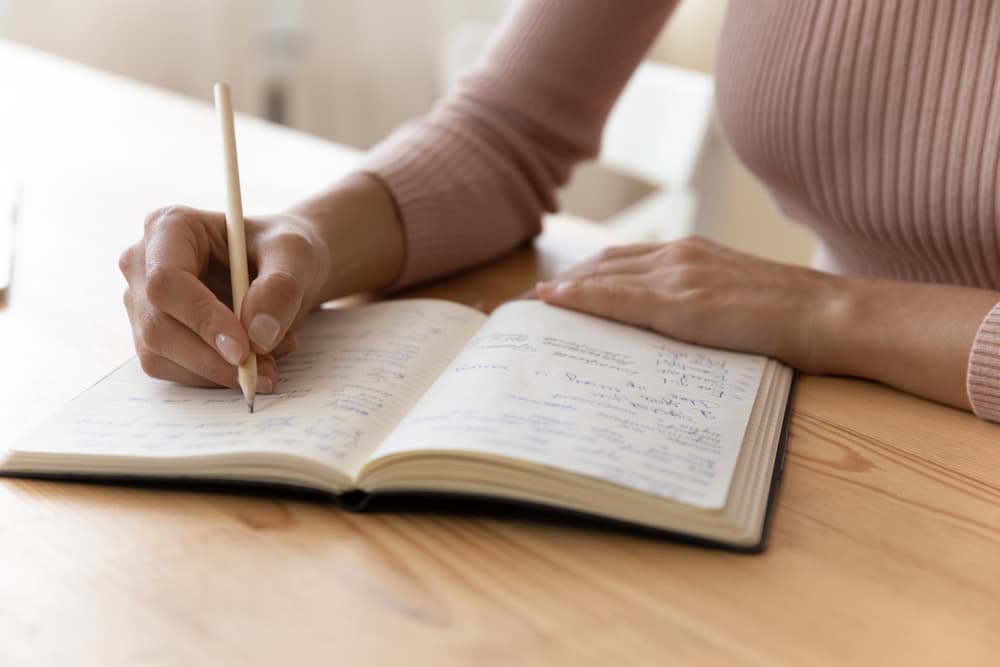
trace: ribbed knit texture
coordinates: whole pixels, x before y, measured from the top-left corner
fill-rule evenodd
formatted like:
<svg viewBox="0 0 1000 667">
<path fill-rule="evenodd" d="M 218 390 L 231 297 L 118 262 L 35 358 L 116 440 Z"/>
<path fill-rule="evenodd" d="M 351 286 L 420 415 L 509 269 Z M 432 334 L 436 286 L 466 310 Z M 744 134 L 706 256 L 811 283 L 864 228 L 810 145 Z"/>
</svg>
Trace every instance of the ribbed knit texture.
<svg viewBox="0 0 1000 667">
<path fill-rule="evenodd" d="M 811 227 L 821 239 L 820 267 L 841 274 L 961 285 L 1000 290 L 1000 2 L 982 0 L 731 0 L 721 39 L 716 78 L 719 119 L 734 151 L 766 186 L 787 216 Z M 538 231 L 541 213 L 555 209 L 555 193 L 578 161 L 597 154 L 601 129 L 615 99 L 676 3 L 660 0 L 524 0 L 510 12 L 486 62 L 466 78 L 458 94 L 391 136 L 371 153 L 365 168 L 381 177 L 393 193 L 406 228 L 407 262 L 399 284 L 408 284 L 479 263 L 507 251 Z M 1000 305 L 981 325 L 969 358 L 968 392 L 976 414 L 1000 422 Z"/>
<path fill-rule="evenodd" d="M 978 332 L 971 350 L 967 384 L 970 401 L 976 414 L 981 417 L 1000 422 L 1000 305 L 997 305 L 983 322 Z"/>
<path fill-rule="evenodd" d="M 364 168 L 378 175 L 392 191 L 406 228 L 407 260 L 398 285 L 410 284 L 495 258 L 539 232 L 542 213 L 556 210 L 556 189 L 566 183 L 575 164 L 598 153 L 602 127 L 616 98 L 663 25 L 675 1 L 650 0 L 523 0 L 510 9 L 482 66 L 463 79 L 459 93 L 441 104 L 425 117 L 403 127 L 371 151 Z"/>
</svg>

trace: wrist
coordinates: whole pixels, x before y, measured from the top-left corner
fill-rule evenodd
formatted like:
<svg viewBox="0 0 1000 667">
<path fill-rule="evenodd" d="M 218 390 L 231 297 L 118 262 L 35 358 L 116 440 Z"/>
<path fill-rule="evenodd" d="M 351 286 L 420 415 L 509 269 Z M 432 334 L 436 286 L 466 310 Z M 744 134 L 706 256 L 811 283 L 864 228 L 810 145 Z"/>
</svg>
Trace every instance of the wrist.
<svg viewBox="0 0 1000 667">
<path fill-rule="evenodd" d="M 978 329 L 987 313 L 997 302 L 996 292 L 973 288 L 876 279 L 839 278 L 836 292 L 825 304 L 822 317 L 817 326 L 817 372 L 869 378 L 950 405 L 968 409 L 969 405 L 966 384 L 970 351 Z"/>
<path fill-rule="evenodd" d="M 355 293 L 372 291 L 389 286 L 401 272 L 404 259 L 404 241 L 403 228 L 390 193 L 380 181 L 371 175 L 359 172 L 350 175 L 327 190 L 292 207 L 288 212 L 305 221 L 316 235 L 323 254 L 329 259 L 327 275 L 321 278 L 323 284 L 318 291 L 315 306 L 323 302 Z"/>
<path fill-rule="evenodd" d="M 878 327 L 875 315 L 878 300 L 876 282 L 830 275 L 817 299 L 816 308 L 807 334 L 809 341 L 808 365 L 802 369 L 811 373 L 837 375 L 858 375 L 858 364 L 871 354 L 872 349 L 878 346 Z"/>
</svg>

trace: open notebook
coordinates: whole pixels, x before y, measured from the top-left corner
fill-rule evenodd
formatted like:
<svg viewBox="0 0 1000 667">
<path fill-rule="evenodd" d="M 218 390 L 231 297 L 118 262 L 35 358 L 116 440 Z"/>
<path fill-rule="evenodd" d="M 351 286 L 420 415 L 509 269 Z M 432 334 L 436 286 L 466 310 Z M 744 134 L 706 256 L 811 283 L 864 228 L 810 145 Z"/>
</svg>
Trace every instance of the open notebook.
<svg viewBox="0 0 1000 667">
<path fill-rule="evenodd" d="M 302 328 L 299 349 L 280 363 L 281 378 L 276 395 L 258 395 L 255 414 L 248 414 L 239 391 L 189 388 L 147 378 L 134 358 L 94 385 L 14 446 L 0 462 L 0 474 L 228 480 L 298 486 L 330 492 L 471 494 L 540 504 L 609 518 L 739 549 L 760 549 L 781 460 L 783 426 L 793 375 L 790 369 L 767 358 L 683 344 L 647 331 L 532 301 L 509 302 L 489 316 L 447 301 L 404 300 L 314 313 Z"/>
</svg>

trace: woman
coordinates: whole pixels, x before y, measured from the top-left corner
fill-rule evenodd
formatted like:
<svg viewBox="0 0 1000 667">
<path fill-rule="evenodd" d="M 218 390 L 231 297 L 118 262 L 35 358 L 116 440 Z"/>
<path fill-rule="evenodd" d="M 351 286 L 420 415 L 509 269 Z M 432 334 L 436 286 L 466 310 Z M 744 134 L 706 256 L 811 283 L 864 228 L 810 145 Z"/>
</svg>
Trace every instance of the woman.
<svg viewBox="0 0 1000 667">
<path fill-rule="evenodd" d="M 823 242 L 821 272 L 767 262 L 699 240 L 613 249 L 554 283 L 538 286 L 544 300 L 653 329 L 682 340 L 774 356 L 807 372 L 865 376 L 1000 422 L 1000 5 L 989 0 L 910 2 L 823 2 L 819 0 L 730 0 L 716 76 L 720 121 L 735 151 L 765 184 L 787 215 L 812 227 Z M 294 327 L 316 304 L 362 290 L 409 285 L 497 257 L 538 232 L 541 213 L 556 209 L 554 194 L 578 161 L 596 155 L 601 128 L 618 93 L 676 4 L 665 0 L 525 0 L 512 8 L 484 64 L 465 80 L 460 92 L 422 119 L 400 129 L 370 153 L 362 170 L 286 213 L 248 223 L 248 246 L 259 271 L 244 304 L 244 328 L 209 288 L 226 281 L 223 215 L 171 207 L 148 217 L 144 239 L 123 254 L 121 266 L 129 282 L 126 300 L 142 365 L 150 375 L 191 384 L 236 386 L 235 365 L 252 350 L 262 355 L 258 392 L 274 389 L 276 357 L 294 346 Z"/>
</svg>

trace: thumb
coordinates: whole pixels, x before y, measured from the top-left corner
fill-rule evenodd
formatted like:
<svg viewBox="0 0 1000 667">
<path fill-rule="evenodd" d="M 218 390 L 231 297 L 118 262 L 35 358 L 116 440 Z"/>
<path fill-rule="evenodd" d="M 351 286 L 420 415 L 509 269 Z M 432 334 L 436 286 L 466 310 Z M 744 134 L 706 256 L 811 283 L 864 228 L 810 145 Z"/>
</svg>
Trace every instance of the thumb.
<svg viewBox="0 0 1000 667">
<path fill-rule="evenodd" d="M 312 282 L 312 277 L 316 272 L 309 268 L 315 266 L 315 250 L 305 238 L 296 234 L 279 234 L 263 241 L 257 248 L 258 274 L 250 286 L 244 300 L 241 320 L 246 328 L 253 348 L 259 354 L 271 353 L 285 337 L 301 311 L 306 291 Z"/>
</svg>

